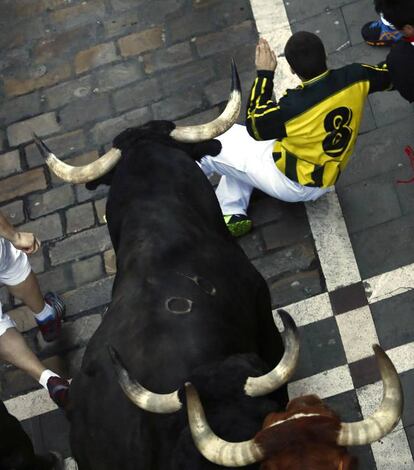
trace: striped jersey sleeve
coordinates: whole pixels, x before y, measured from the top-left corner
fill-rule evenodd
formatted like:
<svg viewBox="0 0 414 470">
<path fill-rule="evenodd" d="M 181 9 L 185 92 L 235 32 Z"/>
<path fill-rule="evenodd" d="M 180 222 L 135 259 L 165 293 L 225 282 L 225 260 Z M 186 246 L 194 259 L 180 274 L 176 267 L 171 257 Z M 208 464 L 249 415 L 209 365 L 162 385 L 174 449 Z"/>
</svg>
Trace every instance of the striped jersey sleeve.
<svg viewBox="0 0 414 470">
<path fill-rule="evenodd" d="M 367 75 L 370 83 L 369 94 L 380 91 L 384 91 L 392 89 L 390 74 L 386 63 L 383 63 L 376 66 L 365 64 L 361 64 Z"/>
<path fill-rule="evenodd" d="M 286 136 L 286 131 L 284 123 L 282 110 L 278 103 L 272 100 L 273 88 L 273 83 L 274 73 L 270 71 L 258 71 L 257 77 L 254 82 L 251 90 L 246 113 L 246 126 L 249 133 L 255 140 L 263 140 L 280 139 Z"/>
</svg>

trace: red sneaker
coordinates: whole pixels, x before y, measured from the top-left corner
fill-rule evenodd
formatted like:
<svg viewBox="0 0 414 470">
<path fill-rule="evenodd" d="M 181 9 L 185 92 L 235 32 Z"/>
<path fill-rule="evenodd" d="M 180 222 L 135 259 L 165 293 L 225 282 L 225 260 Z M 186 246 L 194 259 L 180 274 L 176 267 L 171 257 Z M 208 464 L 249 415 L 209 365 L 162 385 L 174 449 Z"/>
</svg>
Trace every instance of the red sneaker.
<svg viewBox="0 0 414 470">
<path fill-rule="evenodd" d="M 47 386 L 51 399 L 61 408 L 65 409 L 68 404 L 68 400 L 70 384 L 66 379 L 57 376 L 53 376 L 48 379 Z"/>
<path fill-rule="evenodd" d="M 49 317 L 44 321 L 37 321 L 38 326 L 43 338 L 47 342 L 52 342 L 60 335 L 62 319 L 65 313 L 65 306 L 63 301 L 56 293 L 48 292 L 44 297 L 45 302 L 52 307 L 54 313 L 53 317 Z"/>
</svg>

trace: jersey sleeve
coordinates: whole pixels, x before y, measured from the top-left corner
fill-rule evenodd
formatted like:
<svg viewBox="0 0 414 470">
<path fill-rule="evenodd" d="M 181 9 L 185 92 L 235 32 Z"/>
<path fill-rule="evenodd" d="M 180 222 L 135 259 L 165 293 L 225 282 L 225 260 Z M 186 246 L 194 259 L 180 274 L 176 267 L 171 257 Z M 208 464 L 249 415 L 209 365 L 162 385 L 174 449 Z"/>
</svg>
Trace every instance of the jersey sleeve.
<svg viewBox="0 0 414 470">
<path fill-rule="evenodd" d="M 365 64 L 361 64 L 364 70 L 368 77 L 369 83 L 370 83 L 369 94 L 380 91 L 392 90 L 391 80 L 388 68 L 386 63 L 383 63 L 376 66 Z"/>
<path fill-rule="evenodd" d="M 280 139 L 286 136 L 286 131 L 284 123 L 283 114 L 280 104 L 272 100 L 273 88 L 273 83 L 274 73 L 270 71 L 258 71 L 258 74 L 252 86 L 246 112 L 246 128 L 250 135 L 256 140 L 263 140 Z"/>
</svg>

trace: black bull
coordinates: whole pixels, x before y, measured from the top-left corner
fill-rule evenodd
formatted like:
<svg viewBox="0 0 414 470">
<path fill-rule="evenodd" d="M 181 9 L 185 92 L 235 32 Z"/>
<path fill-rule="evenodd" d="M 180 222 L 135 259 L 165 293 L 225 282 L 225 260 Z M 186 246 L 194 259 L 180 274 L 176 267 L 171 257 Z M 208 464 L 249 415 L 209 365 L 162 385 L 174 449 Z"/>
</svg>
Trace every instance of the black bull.
<svg viewBox="0 0 414 470">
<path fill-rule="evenodd" d="M 174 125 L 164 122 L 153 122 L 145 126 L 125 131 L 115 139 L 114 146 L 122 151 L 122 157 L 113 171 L 100 181 L 111 185 L 106 212 L 109 232 L 116 253 L 117 269 L 110 306 L 86 350 L 80 373 L 74 378 L 70 393 L 71 447 L 81 470 L 214 469 L 219 467 L 206 461 L 194 446 L 189 432 L 185 408 L 175 413 L 160 415 L 141 410 L 128 400 L 119 386 L 106 346 L 110 344 L 118 351 L 131 375 L 147 388 L 157 393 L 168 393 L 182 387 L 186 381 L 191 381 L 198 389 L 212 426 L 225 439 L 237 441 L 248 439 L 260 428 L 264 418 L 271 411 L 284 408 L 287 402 L 286 387 L 264 398 L 248 398 L 242 390 L 247 377 L 264 374 L 282 358 L 283 344 L 273 321 L 268 288 L 264 280 L 229 234 L 210 183 L 194 161 L 206 153 L 217 154 L 220 144 L 216 141 L 198 144 L 180 144 L 167 136 Z"/>
</svg>

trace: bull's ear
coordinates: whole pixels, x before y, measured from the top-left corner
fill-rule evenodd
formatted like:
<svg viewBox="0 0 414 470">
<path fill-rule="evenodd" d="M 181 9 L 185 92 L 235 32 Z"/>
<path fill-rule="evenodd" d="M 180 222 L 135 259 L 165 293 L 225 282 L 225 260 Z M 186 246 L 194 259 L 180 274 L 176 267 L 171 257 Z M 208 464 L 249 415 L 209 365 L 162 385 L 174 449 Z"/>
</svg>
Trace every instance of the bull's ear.
<svg viewBox="0 0 414 470">
<path fill-rule="evenodd" d="M 113 146 L 122 151 L 133 148 L 136 146 L 140 139 L 145 138 L 150 138 L 156 136 L 161 136 L 168 137 L 169 135 L 176 127 L 174 123 L 170 121 L 160 121 L 151 121 L 142 126 L 129 128 L 120 133 L 113 141 Z"/>
</svg>

